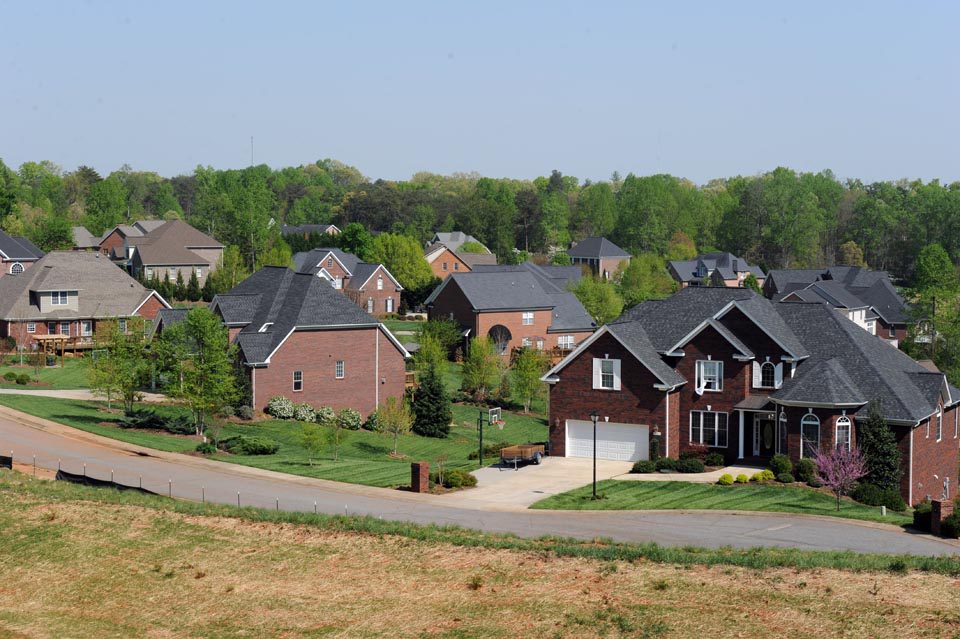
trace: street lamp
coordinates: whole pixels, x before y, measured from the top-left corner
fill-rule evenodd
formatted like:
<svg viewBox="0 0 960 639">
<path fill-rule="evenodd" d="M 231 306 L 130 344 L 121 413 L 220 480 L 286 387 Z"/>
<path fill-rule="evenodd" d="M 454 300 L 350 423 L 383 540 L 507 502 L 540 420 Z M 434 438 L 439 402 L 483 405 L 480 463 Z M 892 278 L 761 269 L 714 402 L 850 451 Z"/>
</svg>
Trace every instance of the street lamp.
<svg viewBox="0 0 960 639">
<path fill-rule="evenodd" d="M 593 425 L 593 476 L 592 495 L 592 499 L 596 500 L 597 498 L 596 480 L 597 472 L 596 474 L 597 460 L 597 424 L 599 417 L 599 415 L 595 409 L 590 415 Z"/>
</svg>

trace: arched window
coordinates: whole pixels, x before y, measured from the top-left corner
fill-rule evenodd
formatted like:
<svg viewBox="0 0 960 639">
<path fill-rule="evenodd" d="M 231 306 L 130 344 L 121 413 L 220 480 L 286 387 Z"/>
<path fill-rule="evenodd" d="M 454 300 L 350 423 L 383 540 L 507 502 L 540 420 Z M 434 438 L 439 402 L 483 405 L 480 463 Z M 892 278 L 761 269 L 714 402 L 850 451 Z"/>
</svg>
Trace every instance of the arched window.
<svg viewBox="0 0 960 639">
<path fill-rule="evenodd" d="M 837 449 L 851 450 L 851 421 L 847 416 L 842 416 L 837 419 L 836 426 L 836 445 Z"/>
<path fill-rule="evenodd" d="M 24 269 L 23 265 L 19 262 L 14 262 L 10 268 L 10 274 L 14 275 L 18 275 L 24 273 Z"/>
<path fill-rule="evenodd" d="M 820 420 L 812 413 L 808 413 L 801 419 L 801 457 L 812 457 L 815 451 L 819 449 L 820 439 Z"/>
<path fill-rule="evenodd" d="M 378 276 L 377 283 L 377 290 L 383 290 L 383 280 L 382 276 Z"/>
<path fill-rule="evenodd" d="M 764 362 L 760 368 L 760 384 L 762 388 L 774 388 L 776 385 L 776 373 L 775 375 L 776 367 L 772 362 Z"/>
</svg>

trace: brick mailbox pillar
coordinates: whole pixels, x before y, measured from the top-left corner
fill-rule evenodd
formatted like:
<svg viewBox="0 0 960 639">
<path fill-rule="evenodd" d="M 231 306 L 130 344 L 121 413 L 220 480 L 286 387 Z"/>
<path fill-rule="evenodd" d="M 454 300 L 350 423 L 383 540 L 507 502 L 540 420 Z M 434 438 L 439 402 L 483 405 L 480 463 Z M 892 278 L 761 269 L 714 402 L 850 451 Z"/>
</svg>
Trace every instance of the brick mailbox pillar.
<svg viewBox="0 0 960 639">
<path fill-rule="evenodd" d="M 941 533 L 941 524 L 944 519 L 952 514 L 954 506 L 953 501 L 947 500 L 933 500 L 931 503 L 931 533 L 939 537 Z"/>
<path fill-rule="evenodd" d="M 429 491 L 429 462 L 413 462 L 411 465 L 411 492 L 422 493 Z"/>
</svg>

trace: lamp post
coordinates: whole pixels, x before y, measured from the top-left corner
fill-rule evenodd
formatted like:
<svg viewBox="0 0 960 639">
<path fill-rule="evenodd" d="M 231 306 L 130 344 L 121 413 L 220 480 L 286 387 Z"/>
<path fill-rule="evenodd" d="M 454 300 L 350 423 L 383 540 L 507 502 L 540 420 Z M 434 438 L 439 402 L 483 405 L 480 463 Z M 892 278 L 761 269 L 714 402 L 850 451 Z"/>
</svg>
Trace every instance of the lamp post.
<svg viewBox="0 0 960 639">
<path fill-rule="evenodd" d="M 483 469 L 483 455 L 484 451 L 483 446 L 483 411 L 479 409 L 478 414 L 477 424 L 479 435 L 479 467 Z"/>
<path fill-rule="evenodd" d="M 599 415 L 595 409 L 590 415 L 593 425 L 593 471 L 592 494 L 592 499 L 597 500 L 596 478 L 597 456 L 597 424 L 599 417 Z"/>
<path fill-rule="evenodd" d="M 652 461 L 656 462 L 659 458 L 661 454 L 660 445 L 662 433 L 661 432 L 658 425 L 655 424 L 653 428 L 652 437 L 653 441 L 652 452 Z"/>
</svg>

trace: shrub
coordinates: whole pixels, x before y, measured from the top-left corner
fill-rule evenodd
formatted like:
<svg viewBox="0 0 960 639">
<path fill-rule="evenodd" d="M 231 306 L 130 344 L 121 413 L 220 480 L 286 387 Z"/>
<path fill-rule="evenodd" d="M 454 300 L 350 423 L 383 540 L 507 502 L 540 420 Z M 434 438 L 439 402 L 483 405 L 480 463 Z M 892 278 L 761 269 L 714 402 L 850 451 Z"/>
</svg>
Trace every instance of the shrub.
<svg viewBox="0 0 960 639">
<path fill-rule="evenodd" d="M 749 482 L 750 480 L 747 475 L 743 474 L 738 474 L 735 480 L 736 483 L 741 484 L 745 484 Z"/>
<path fill-rule="evenodd" d="M 658 459 L 654 466 L 657 471 L 665 470 L 672 471 L 676 470 L 678 461 L 671 458 L 665 458 Z"/>
<path fill-rule="evenodd" d="M 118 421 L 118 427 L 125 429 L 164 430 L 173 434 L 187 435 L 195 433 L 195 427 L 193 421 L 189 416 L 183 415 L 172 417 L 164 417 L 158 414 L 153 410 L 138 410 L 122 417 Z"/>
<path fill-rule="evenodd" d="M 764 469 L 755 473 L 750 477 L 750 481 L 754 482 L 773 481 L 775 478 L 774 472 L 768 469 Z"/>
<path fill-rule="evenodd" d="M 795 478 L 790 472 L 780 473 L 780 474 L 776 475 L 776 481 L 783 483 L 795 483 Z"/>
<path fill-rule="evenodd" d="M 943 520 L 941 524 L 941 536 L 947 538 L 951 538 L 955 539 L 960 538 L 960 513 L 954 512 Z"/>
<path fill-rule="evenodd" d="M 681 459 L 676 465 L 676 470 L 681 473 L 700 473 L 704 472 L 704 466 L 703 462 L 695 458 Z"/>
<path fill-rule="evenodd" d="M 17 378 L 17 374 L 16 373 L 12 371 L 8 371 L 3 376 L 6 381 L 11 382 L 15 382 Z"/>
<path fill-rule="evenodd" d="M 26 373 L 22 373 L 16 376 L 15 384 L 24 386 L 28 384 L 31 380 L 30 376 Z"/>
<path fill-rule="evenodd" d="M 268 455 L 276 453 L 279 449 L 279 444 L 267 438 L 256 436 L 238 435 L 221 441 L 221 446 L 230 453 L 246 455 Z"/>
<path fill-rule="evenodd" d="M 359 412 L 350 408 L 343 408 L 338 414 L 336 419 L 341 428 L 348 430 L 359 430 L 363 421 Z"/>
<path fill-rule="evenodd" d="M 808 458 L 804 458 L 799 460 L 795 467 L 795 471 L 794 473 L 799 481 L 804 482 L 808 482 L 817 476 L 817 469 L 813 460 Z"/>
<path fill-rule="evenodd" d="M 454 489 L 459 488 L 476 486 L 478 480 L 474 476 L 463 470 L 455 469 L 444 472 L 442 485 L 447 488 Z M 430 474 L 430 481 L 435 484 L 440 484 L 439 479 L 439 473 L 435 472 Z"/>
<path fill-rule="evenodd" d="M 237 417 L 248 421 L 253 419 L 254 414 L 254 410 L 252 406 L 248 405 L 243 405 L 238 407 L 236 413 Z"/>
<path fill-rule="evenodd" d="M 363 429 L 372 432 L 377 432 L 378 418 L 378 411 L 374 411 L 368 415 L 367 419 L 363 425 Z"/>
<path fill-rule="evenodd" d="M 315 420 L 318 424 L 326 426 L 333 426 L 336 420 L 336 413 L 332 407 L 323 406 L 315 410 Z"/>
<path fill-rule="evenodd" d="M 231 406 L 226 405 L 219 408 L 216 412 L 216 416 L 222 418 L 232 417 L 235 413 L 235 409 Z"/>
<path fill-rule="evenodd" d="M 809 487 L 815 488 L 819 488 L 823 486 L 822 482 L 818 476 L 814 476 L 806 482 Z"/>
<path fill-rule="evenodd" d="M 931 518 L 932 507 L 930 502 L 926 499 L 915 505 L 913 513 L 913 527 L 921 531 L 930 532 Z"/>
<path fill-rule="evenodd" d="M 652 473 L 656 471 L 656 463 L 652 461 L 646 460 L 638 460 L 633 466 L 630 473 Z"/>
<path fill-rule="evenodd" d="M 721 475 L 717 481 L 717 484 L 724 486 L 729 486 L 734 483 L 734 479 L 732 475 L 728 473 L 724 473 L 726 474 Z"/>
<path fill-rule="evenodd" d="M 310 405 L 306 403 L 295 404 L 293 408 L 293 418 L 298 421 L 309 422 L 315 422 L 315 418 L 316 416 L 314 408 Z"/>
<path fill-rule="evenodd" d="M 715 452 L 711 452 L 706 455 L 704 459 L 704 464 L 707 466 L 725 466 L 725 461 L 724 457 L 721 453 Z"/>
<path fill-rule="evenodd" d="M 790 459 L 785 455 L 781 454 L 777 454 L 770 460 L 769 467 L 775 476 L 786 473 L 791 473 L 793 469 L 793 465 Z"/>
<path fill-rule="evenodd" d="M 213 444 L 209 442 L 202 442 L 196 447 L 196 451 L 204 455 L 209 455 L 213 454 L 217 452 L 217 448 Z"/>
<path fill-rule="evenodd" d="M 867 483 L 860 483 L 850 495 L 856 501 L 865 505 L 872 506 L 886 506 L 887 508 L 896 512 L 903 512 L 906 508 L 906 504 L 900 495 L 899 491 L 895 489 L 883 489 L 873 484 Z"/>
<path fill-rule="evenodd" d="M 294 415 L 294 404 L 290 399 L 282 396 L 275 396 L 268 401 L 267 410 L 268 414 L 278 419 L 292 419 Z"/>
<path fill-rule="evenodd" d="M 680 460 L 689 459 L 695 459 L 704 460 L 708 452 L 707 446 L 702 444 L 690 444 L 686 450 L 680 453 L 679 458 Z"/>
</svg>

